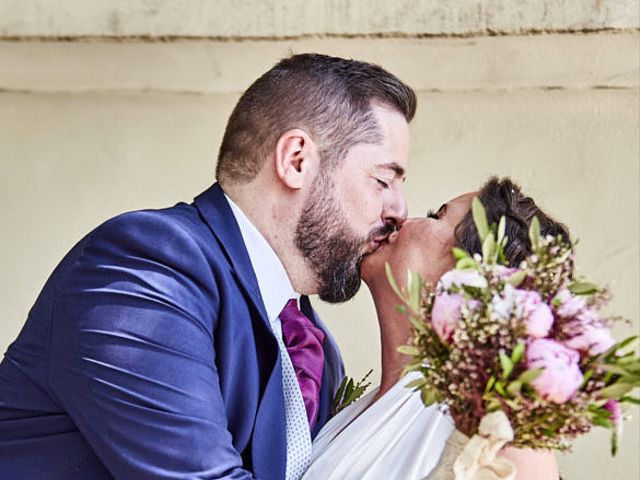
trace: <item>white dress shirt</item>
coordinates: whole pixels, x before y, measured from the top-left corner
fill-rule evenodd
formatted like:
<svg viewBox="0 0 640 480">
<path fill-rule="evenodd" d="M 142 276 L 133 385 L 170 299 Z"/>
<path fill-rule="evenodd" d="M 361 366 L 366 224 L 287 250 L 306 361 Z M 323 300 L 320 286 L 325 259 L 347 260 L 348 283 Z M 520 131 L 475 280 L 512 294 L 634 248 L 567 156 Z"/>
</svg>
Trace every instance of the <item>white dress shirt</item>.
<svg viewBox="0 0 640 480">
<path fill-rule="evenodd" d="M 240 229 L 255 275 L 272 330 L 278 342 L 282 365 L 282 375 L 285 412 L 287 448 L 286 480 L 299 480 L 309 464 L 311 456 L 311 436 L 304 402 L 294 369 L 282 338 L 282 330 L 279 315 L 288 301 L 293 298 L 299 300 L 300 295 L 295 292 L 284 266 L 268 242 L 237 205 L 225 194 Z"/>
</svg>

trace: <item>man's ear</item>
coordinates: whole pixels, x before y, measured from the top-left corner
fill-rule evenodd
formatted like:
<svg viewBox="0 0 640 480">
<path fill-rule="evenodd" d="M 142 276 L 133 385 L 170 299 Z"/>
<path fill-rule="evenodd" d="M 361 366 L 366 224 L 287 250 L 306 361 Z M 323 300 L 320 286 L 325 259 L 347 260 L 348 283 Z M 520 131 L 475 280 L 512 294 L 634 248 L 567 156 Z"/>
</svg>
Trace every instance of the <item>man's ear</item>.
<svg viewBox="0 0 640 480">
<path fill-rule="evenodd" d="M 275 154 L 275 162 L 276 174 L 287 187 L 294 189 L 300 189 L 314 176 L 318 166 L 317 165 L 319 159 L 316 145 L 308 133 L 301 129 L 291 129 L 282 134 L 276 143 Z"/>
</svg>

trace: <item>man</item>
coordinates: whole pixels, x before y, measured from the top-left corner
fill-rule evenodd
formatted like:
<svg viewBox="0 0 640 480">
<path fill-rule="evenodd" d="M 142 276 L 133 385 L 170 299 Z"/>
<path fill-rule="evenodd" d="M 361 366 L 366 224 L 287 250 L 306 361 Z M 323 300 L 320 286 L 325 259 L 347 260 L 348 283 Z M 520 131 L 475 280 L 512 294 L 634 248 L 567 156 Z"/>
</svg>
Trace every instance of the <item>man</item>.
<svg viewBox="0 0 640 480">
<path fill-rule="evenodd" d="M 408 125 L 415 112 L 415 96 L 411 89 L 381 68 L 361 62 L 310 54 L 286 58 L 256 81 L 241 97 L 229 120 L 219 154 L 217 169 L 218 183 L 188 204 L 157 211 L 131 212 L 107 221 L 78 243 L 55 270 L 37 300 L 18 339 L 9 348 L 0 367 L 0 479 L 297 479 L 308 465 L 312 437 L 327 420 L 333 395 L 343 374 L 338 349 L 314 313 L 306 296 L 313 293 L 330 302 L 348 301 L 360 287 L 359 266 L 362 256 L 372 252 L 407 218 L 401 187 L 408 157 Z"/>
</svg>

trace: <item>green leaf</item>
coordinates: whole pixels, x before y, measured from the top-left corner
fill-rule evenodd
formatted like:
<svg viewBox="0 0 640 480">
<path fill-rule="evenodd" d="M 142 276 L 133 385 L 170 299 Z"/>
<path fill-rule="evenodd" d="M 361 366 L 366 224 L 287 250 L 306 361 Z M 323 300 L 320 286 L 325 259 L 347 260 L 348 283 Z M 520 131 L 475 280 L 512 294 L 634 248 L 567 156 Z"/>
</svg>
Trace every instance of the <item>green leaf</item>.
<svg viewBox="0 0 640 480">
<path fill-rule="evenodd" d="M 469 257 L 465 258 L 463 258 L 457 261 L 456 265 L 456 269 L 460 270 L 475 269 L 476 269 L 478 264 L 477 263 L 473 258 Z"/>
<path fill-rule="evenodd" d="M 506 380 L 509 376 L 513 370 L 514 365 L 511 359 L 507 356 L 503 350 L 500 350 L 499 357 L 502 369 L 502 378 Z"/>
<path fill-rule="evenodd" d="M 525 342 L 521 340 L 520 340 L 514 348 L 511 355 L 511 360 L 515 366 L 521 359 L 525 352 Z"/>
<path fill-rule="evenodd" d="M 540 376 L 540 375 L 544 370 L 544 368 L 537 368 L 535 369 L 531 369 L 527 370 L 520 375 L 517 380 L 523 384 L 528 384 Z"/>
<path fill-rule="evenodd" d="M 460 259 L 470 258 L 470 257 L 469 253 L 465 250 L 458 247 L 454 247 L 452 250 L 453 255 L 456 260 L 462 260 Z"/>
<path fill-rule="evenodd" d="M 436 390 L 427 389 L 423 389 L 421 392 L 421 398 L 425 406 L 429 406 L 435 403 L 438 403 L 440 399 L 438 394 Z"/>
<path fill-rule="evenodd" d="M 617 428 L 612 428 L 611 431 L 611 454 L 612 456 L 616 456 L 618 449 L 619 440 L 618 437 L 618 432 Z"/>
<path fill-rule="evenodd" d="M 623 396 L 634 388 L 635 385 L 624 383 L 617 382 L 600 390 L 598 393 L 600 397 L 608 399 L 611 398 L 616 399 Z"/>
<path fill-rule="evenodd" d="M 392 289 L 396 294 L 402 301 L 405 301 L 404 295 L 403 295 L 398 286 L 392 272 L 390 264 L 387 262 L 385 262 L 385 270 L 387 277 L 388 280 Z"/>
<path fill-rule="evenodd" d="M 568 288 L 573 294 L 578 295 L 592 295 L 598 291 L 598 286 L 592 283 L 575 281 L 575 282 L 571 283 Z"/>
<path fill-rule="evenodd" d="M 405 388 L 408 388 L 419 389 L 424 386 L 427 382 L 428 381 L 424 378 L 418 378 L 414 380 L 405 385 Z"/>
<path fill-rule="evenodd" d="M 593 424 L 599 426 L 606 428 L 612 428 L 612 424 L 611 421 L 605 418 L 600 417 L 596 417 L 592 419 Z"/>
<path fill-rule="evenodd" d="M 496 381 L 496 378 L 493 376 L 491 376 L 488 381 L 485 388 L 485 393 L 489 393 L 493 387 Z"/>
<path fill-rule="evenodd" d="M 619 399 L 619 402 L 624 403 L 632 403 L 630 404 L 640 405 L 640 398 L 633 397 L 629 396 L 624 396 Z"/>
<path fill-rule="evenodd" d="M 412 356 L 416 356 L 420 355 L 420 353 L 418 349 L 414 346 L 407 345 L 404 345 L 397 347 L 396 351 L 402 354 Z"/>
<path fill-rule="evenodd" d="M 499 410 L 503 407 L 502 406 L 501 402 L 496 398 L 491 398 L 493 399 L 489 400 L 486 406 L 486 410 L 487 412 L 491 412 Z"/>
<path fill-rule="evenodd" d="M 512 381 L 507 387 L 507 391 L 513 396 L 520 393 L 522 387 L 522 383 L 518 381 Z"/>
<path fill-rule="evenodd" d="M 482 245 L 482 251 L 483 259 L 485 263 L 493 263 L 495 258 L 495 253 L 496 245 L 493 233 L 489 233 L 486 237 Z"/>
<path fill-rule="evenodd" d="M 504 238 L 505 238 L 506 224 L 506 219 L 503 215 L 500 219 L 498 227 L 497 236 L 497 241 L 498 245 L 501 245 Z"/>
<path fill-rule="evenodd" d="M 505 392 L 504 386 L 502 382 L 496 382 L 495 385 L 495 389 L 501 396 L 506 397 L 508 396 L 506 390 Z"/>
<path fill-rule="evenodd" d="M 541 234 L 540 225 L 538 218 L 534 216 L 531 222 L 529 230 L 529 236 L 530 240 L 533 250 L 535 250 L 539 247 L 540 243 Z"/>
<path fill-rule="evenodd" d="M 419 313 L 420 309 L 420 295 L 422 283 L 419 273 L 408 272 L 408 276 L 409 282 L 408 281 L 409 299 L 409 305 L 415 313 Z"/>
<path fill-rule="evenodd" d="M 506 281 L 507 283 L 513 285 L 511 286 L 517 287 L 522 284 L 526 277 L 526 272 L 524 271 L 517 271 L 508 277 Z"/>
<path fill-rule="evenodd" d="M 628 371 L 624 368 L 620 366 L 616 365 L 608 364 L 603 364 L 605 365 L 600 365 L 600 369 L 604 371 L 620 375 L 627 375 Z"/>
<path fill-rule="evenodd" d="M 472 214 L 476 228 L 478 232 L 479 236 L 481 242 L 484 242 L 485 238 L 486 238 L 490 231 L 489 226 L 487 219 L 485 210 L 482 204 L 478 198 L 474 197 L 472 204 Z"/>
</svg>

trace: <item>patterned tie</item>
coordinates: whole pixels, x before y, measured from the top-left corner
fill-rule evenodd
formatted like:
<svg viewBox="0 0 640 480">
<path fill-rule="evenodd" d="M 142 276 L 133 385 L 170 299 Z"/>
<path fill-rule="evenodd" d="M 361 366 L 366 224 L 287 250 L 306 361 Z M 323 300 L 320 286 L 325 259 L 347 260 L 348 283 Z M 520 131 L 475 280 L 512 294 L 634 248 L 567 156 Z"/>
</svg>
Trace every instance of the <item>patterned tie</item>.
<svg viewBox="0 0 640 480">
<path fill-rule="evenodd" d="M 325 336 L 324 332 L 318 328 L 298 309 L 296 299 L 290 299 L 279 316 L 282 326 L 283 338 L 297 378 L 304 402 L 310 427 L 311 429 L 315 423 L 319 407 L 319 399 L 324 363 L 323 343 Z"/>
</svg>

